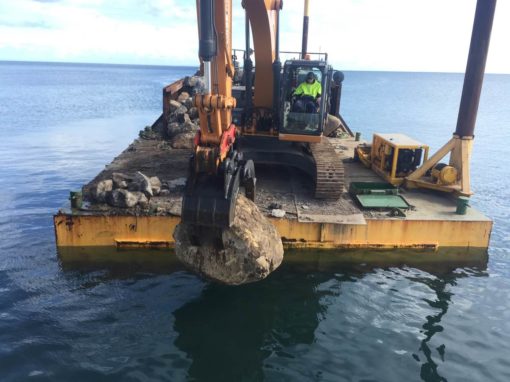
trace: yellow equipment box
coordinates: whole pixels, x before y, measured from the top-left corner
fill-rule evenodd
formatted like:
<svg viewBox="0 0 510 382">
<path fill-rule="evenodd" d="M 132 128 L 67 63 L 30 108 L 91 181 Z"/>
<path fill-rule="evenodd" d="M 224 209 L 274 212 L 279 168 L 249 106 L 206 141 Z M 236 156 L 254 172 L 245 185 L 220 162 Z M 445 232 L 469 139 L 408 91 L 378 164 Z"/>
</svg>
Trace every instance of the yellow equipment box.
<svg viewBox="0 0 510 382">
<path fill-rule="evenodd" d="M 428 157 L 429 147 L 403 134 L 398 134 L 374 134 L 371 149 L 371 166 L 373 170 L 393 185 L 401 185 L 405 177 L 411 173 L 423 163 Z"/>
</svg>

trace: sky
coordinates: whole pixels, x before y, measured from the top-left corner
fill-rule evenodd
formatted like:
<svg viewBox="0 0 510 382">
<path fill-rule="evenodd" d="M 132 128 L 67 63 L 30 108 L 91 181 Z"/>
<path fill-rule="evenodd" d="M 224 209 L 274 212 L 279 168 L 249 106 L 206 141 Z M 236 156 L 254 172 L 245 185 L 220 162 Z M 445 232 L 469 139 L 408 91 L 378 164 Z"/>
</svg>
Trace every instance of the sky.
<svg viewBox="0 0 510 382">
<path fill-rule="evenodd" d="M 195 0 L 0 0 L 0 60 L 80 62 L 161 65 L 198 65 L 198 43 Z M 328 52 L 330 62 L 337 70 L 377 70 L 412 71 L 464 72 L 468 52 L 476 0 L 310 0 L 309 51 Z M 498 0 L 486 70 L 492 73 L 510 73 L 510 51 L 507 46 L 510 35 L 510 0 Z M 301 47 L 303 0 L 285 0 L 281 17 L 281 50 L 299 51 Z M 244 45 L 244 14 L 240 0 L 233 0 L 233 45 L 242 49 Z"/>
</svg>

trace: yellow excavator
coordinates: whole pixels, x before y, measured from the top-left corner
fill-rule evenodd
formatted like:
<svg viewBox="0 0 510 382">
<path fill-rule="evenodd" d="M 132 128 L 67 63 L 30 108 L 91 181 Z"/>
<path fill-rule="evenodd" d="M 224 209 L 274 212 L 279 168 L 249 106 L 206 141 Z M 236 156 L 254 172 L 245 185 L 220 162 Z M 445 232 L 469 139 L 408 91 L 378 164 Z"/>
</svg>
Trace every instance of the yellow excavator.
<svg viewBox="0 0 510 382">
<path fill-rule="evenodd" d="M 328 114 L 339 117 L 342 72 L 335 72 L 327 62 L 327 54 L 307 53 L 308 15 L 308 0 L 305 0 L 302 49 L 298 58 L 281 63 L 279 45 L 280 14 L 283 0 L 243 0 L 242 5 L 245 11 L 245 43 L 243 72 L 239 85 L 233 80 L 239 78 L 238 67 L 232 47 L 232 0 L 196 0 L 199 30 L 199 54 L 205 85 L 203 93 L 194 95 L 194 105 L 199 109 L 200 129 L 195 138 L 182 207 L 182 222 L 199 226 L 228 227 L 233 223 L 237 196 L 241 187 L 248 198 L 255 200 L 256 190 L 255 163 L 293 166 L 309 174 L 315 182 L 315 198 L 338 199 L 343 189 L 343 167 L 333 148 L 322 135 Z M 321 89 L 319 97 L 309 99 L 296 96 L 298 87 L 308 77 L 319 83 Z M 252 51 L 255 57 L 255 67 L 251 59 Z M 251 46 L 251 35 L 253 39 L 253 50 Z M 307 104 L 305 109 L 298 106 Z"/>
</svg>

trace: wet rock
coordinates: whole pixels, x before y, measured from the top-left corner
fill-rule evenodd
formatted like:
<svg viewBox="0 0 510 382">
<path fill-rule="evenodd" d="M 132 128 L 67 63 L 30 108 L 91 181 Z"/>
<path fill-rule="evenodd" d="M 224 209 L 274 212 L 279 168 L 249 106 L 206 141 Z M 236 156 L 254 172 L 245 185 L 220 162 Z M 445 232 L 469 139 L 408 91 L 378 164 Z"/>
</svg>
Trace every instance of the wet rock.
<svg viewBox="0 0 510 382">
<path fill-rule="evenodd" d="M 109 193 L 107 198 L 108 204 L 109 204 L 115 207 L 125 208 L 129 208 L 134 207 L 138 203 L 139 197 L 133 193 L 127 190 L 123 189 L 116 189 Z"/>
<path fill-rule="evenodd" d="M 112 176 L 113 186 L 114 189 L 123 188 L 127 188 L 129 183 L 133 181 L 132 177 L 129 176 L 122 173 L 113 172 Z"/>
<path fill-rule="evenodd" d="M 153 195 L 159 195 L 161 191 L 162 184 L 159 178 L 157 177 L 150 177 L 149 180 Z"/>
<path fill-rule="evenodd" d="M 108 193 L 112 191 L 113 187 L 113 181 L 109 179 L 105 180 L 103 180 L 99 182 L 93 187 L 92 187 L 90 191 L 92 197 L 96 202 L 103 203 L 106 201 L 106 197 Z"/>
<path fill-rule="evenodd" d="M 260 212 L 254 203 L 240 194 L 236 207 L 236 216 L 232 227 L 221 230 L 191 226 L 180 223 L 174 231 L 175 249 L 177 257 L 191 270 L 207 278 L 224 284 L 235 285 L 258 281 L 266 277 L 280 265 L 283 259 L 283 246 L 279 235 L 276 229 Z"/>
</svg>

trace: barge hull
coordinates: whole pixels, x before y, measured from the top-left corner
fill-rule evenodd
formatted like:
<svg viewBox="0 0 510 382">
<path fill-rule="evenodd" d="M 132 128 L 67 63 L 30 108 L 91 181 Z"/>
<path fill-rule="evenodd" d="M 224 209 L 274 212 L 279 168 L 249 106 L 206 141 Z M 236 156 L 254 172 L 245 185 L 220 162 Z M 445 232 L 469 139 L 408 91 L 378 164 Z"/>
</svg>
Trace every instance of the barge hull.
<svg viewBox="0 0 510 382">
<path fill-rule="evenodd" d="M 366 224 L 303 223 L 297 220 L 279 219 L 270 219 L 282 237 L 285 249 L 373 249 L 382 250 L 401 249 L 426 250 L 430 253 L 449 248 L 450 253 L 456 252 L 460 255 L 476 252 L 482 254 L 488 249 L 492 222 L 488 220 L 473 221 L 443 220 L 392 220 L 366 219 Z M 176 225 L 181 221 L 178 216 L 115 216 L 58 214 L 54 216 L 57 246 L 62 254 L 74 250 L 82 252 L 96 248 L 109 248 L 120 251 L 127 249 L 172 249 L 174 244 L 172 235 Z M 338 256 L 342 257 L 342 251 L 338 251 Z"/>
</svg>

